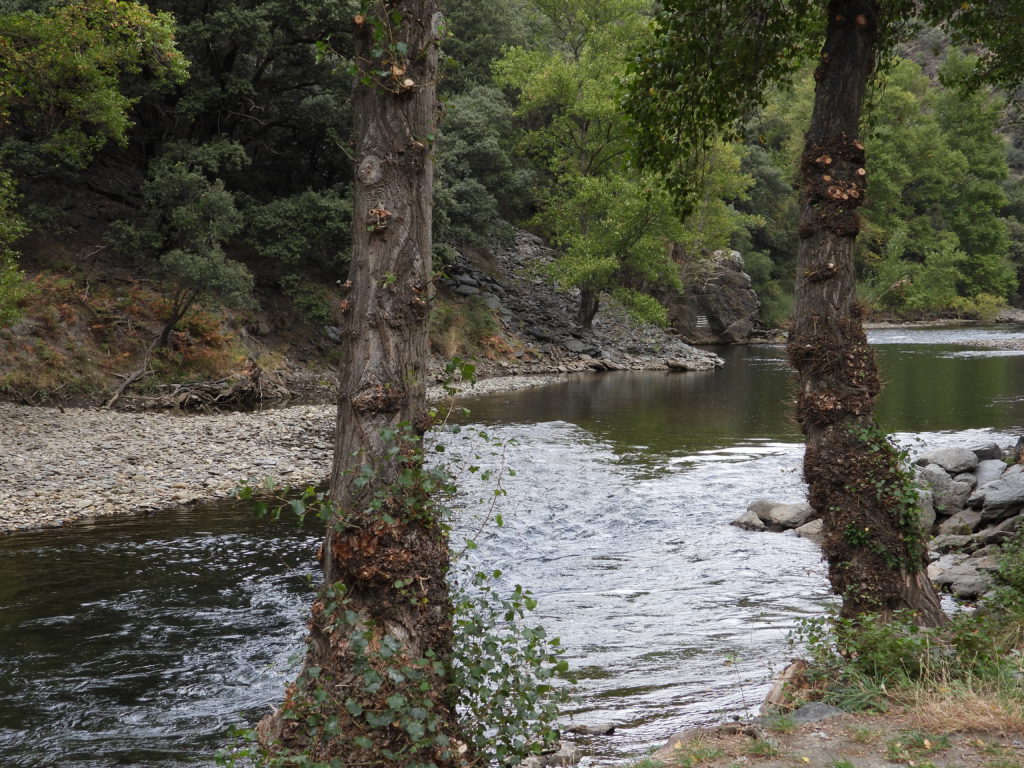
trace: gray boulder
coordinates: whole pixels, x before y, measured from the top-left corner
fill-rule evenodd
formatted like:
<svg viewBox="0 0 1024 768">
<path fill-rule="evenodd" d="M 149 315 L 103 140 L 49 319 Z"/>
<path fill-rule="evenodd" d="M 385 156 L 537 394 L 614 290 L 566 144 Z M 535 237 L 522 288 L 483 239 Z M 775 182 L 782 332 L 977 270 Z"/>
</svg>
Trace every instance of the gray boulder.
<svg viewBox="0 0 1024 768">
<path fill-rule="evenodd" d="M 976 472 L 977 482 L 977 487 L 980 488 L 1000 478 L 1007 468 L 1006 464 L 999 459 L 987 459 L 979 462 Z"/>
<path fill-rule="evenodd" d="M 966 599 L 977 598 L 989 589 L 992 584 L 991 576 L 967 562 L 950 568 L 937 576 L 934 580 L 936 584 L 946 587 L 956 596 Z"/>
<path fill-rule="evenodd" d="M 929 564 L 927 568 L 927 577 L 933 581 L 937 581 L 940 576 L 954 567 L 959 566 L 968 559 L 968 555 L 960 552 L 951 552 L 941 556 L 939 559 Z"/>
<path fill-rule="evenodd" d="M 766 523 L 786 529 L 798 528 L 811 520 L 814 513 L 808 502 L 798 504 L 781 504 L 768 511 Z"/>
<path fill-rule="evenodd" d="M 986 546 L 993 544 L 1001 544 L 1011 537 L 1024 520 L 1024 515 L 1018 515 L 1013 517 L 1003 520 L 978 532 L 975 537 L 979 543 Z"/>
<path fill-rule="evenodd" d="M 996 460 L 1001 459 L 1003 455 L 1003 451 L 997 443 L 992 442 L 981 446 L 977 446 L 971 449 L 975 454 L 980 462 L 988 460 Z"/>
<path fill-rule="evenodd" d="M 766 525 L 754 511 L 749 510 L 738 518 L 730 522 L 730 525 L 738 527 L 744 530 L 759 531 L 766 531 Z"/>
<path fill-rule="evenodd" d="M 971 535 L 981 522 L 981 514 L 977 510 L 967 509 L 963 509 L 939 525 L 939 534 Z"/>
<path fill-rule="evenodd" d="M 973 472 L 962 472 L 957 474 L 953 478 L 954 482 L 960 482 L 969 485 L 973 489 L 977 484 L 977 475 Z"/>
<path fill-rule="evenodd" d="M 808 522 L 800 526 L 795 529 L 796 534 L 800 537 L 806 538 L 819 545 L 822 543 L 824 522 L 819 518 Z"/>
<path fill-rule="evenodd" d="M 951 515 L 962 509 L 972 490 L 971 486 L 966 483 L 954 481 L 946 471 L 938 464 L 930 463 L 920 470 L 919 476 L 921 481 L 931 488 L 934 494 L 934 504 L 937 511 L 944 514 Z"/>
<path fill-rule="evenodd" d="M 953 447 L 946 447 L 937 449 L 926 453 L 917 460 L 918 464 L 924 466 L 930 464 L 938 465 L 952 475 L 959 473 L 973 470 L 978 464 L 979 460 L 974 451 L 965 448 Z"/>
<path fill-rule="evenodd" d="M 969 548 L 974 548 L 977 543 L 973 537 L 969 535 L 944 534 L 933 538 L 929 546 L 940 553 L 957 552 L 965 550 Z"/>
<path fill-rule="evenodd" d="M 1011 474 L 1008 472 L 999 479 L 986 486 L 982 506 L 981 517 L 982 521 L 1001 520 L 1013 516 L 1024 509 L 1024 474 L 1018 473 Z"/>
<path fill-rule="evenodd" d="M 708 259 L 687 260 L 678 248 L 672 255 L 682 258 L 685 289 L 683 293 L 665 292 L 660 297 L 666 305 L 670 322 L 679 335 L 690 343 L 705 344 L 728 344 L 748 341 L 752 333 L 760 302 L 752 287 L 751 277 L 744 272 L 743 258 L 737 251 L 717 251 Z"/>
<path fill-rule="evenodd" d="M 586 354 L 595 357 L 600 356 L 600 349 L 594 345 L 575 338 L 571 338 L 563 342 L 562 346 L 568 351 L 577 354 Z"/>
<path fill-rule="evenodd" d="M 763 521 L 768 520 L 768 514 L 775 506 L 780 506 L 783 502 L 764 498 L 760 498 L 751 502 L 747 507 L 747 511 L 755 514 Z"/>
</svg>

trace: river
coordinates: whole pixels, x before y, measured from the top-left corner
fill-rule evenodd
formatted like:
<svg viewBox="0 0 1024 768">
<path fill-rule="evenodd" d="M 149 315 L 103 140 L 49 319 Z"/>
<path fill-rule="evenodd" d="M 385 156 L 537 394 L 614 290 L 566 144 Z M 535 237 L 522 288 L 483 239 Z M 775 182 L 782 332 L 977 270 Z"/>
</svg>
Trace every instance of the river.
<svg viewBox="0 0 1024 768">
<path fill-rule="evenodd" d="M 728 525 L 754 498 L 801 499 L 800 442 L 788 405 L 790 382 L 780 347 L 722 349 L 727 365 L 721 371 L 689 374 L 629 373 L 585 376 L 550 387 L 473 400 L 471 423 L 506 443 L 499 455 L 463 434 L 443 437 L 451 450 L 481 454 L 476 463 L 515 468 L 501 480 L 508 495 L 499 500 L 505 525 L 485 527 L 468 557 L 473 567 L 502 568 L 505 582 L 529 587 L 541 601 L 536 617 L 563 642 L 580 680 L 571 718 L 582 724 L 616 723 L 616 735 L 592 740 L 586 764 L 603 765 L 640 753 L 681 727 L 747 713 L 758 706 L 771 676 L 794 654 L 785 637 L 799 617 L 819 615 L 830 600 L 820 556 L 808 540 L 746 532 Z M 0 546 L 0 765 L 79 768 L 207 766 L 231 723 L 254 718 L 279 698 L 303 635 L 303 616 L 312 588 L 316 529 L 257 521 L 235 504 L 6 537 Z M 1024 355 L 971 346 L 996 336 L 1024 337 L 1021 328 L 872 331 L 886 384 L 878 409 L 884 427 L 929 445 L 1013 442 L 1024 425 Z M 492 497 L 492 488 L 467 479 L 459 539 L 475 529 L 476 500 Z"/>
</svg>

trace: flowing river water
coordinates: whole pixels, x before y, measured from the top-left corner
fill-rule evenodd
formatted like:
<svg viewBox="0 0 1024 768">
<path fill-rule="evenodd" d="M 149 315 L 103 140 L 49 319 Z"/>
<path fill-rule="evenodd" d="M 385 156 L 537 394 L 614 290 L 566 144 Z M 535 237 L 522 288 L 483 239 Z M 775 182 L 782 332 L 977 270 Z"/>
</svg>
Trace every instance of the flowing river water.
<svg viewBox="0 0 1024 768">
<path fill-rule="evenodd" d="M 500 456 L 470 437 L 474 429 L 440 439 L 480 464 L 515 468 L 500 481 L 508 494 L 498 500 L 505 525 L 476 530 L 476 500 L 493 497 L 492 486 L 466 479 L 466 514 L 454 545 L 471 534 L 480 546 L 466 555 L 471 566 L 502 569 L 504 582 L 529 587 L 541 601 L 536 618 L 562 640 L 579 680 L 573 723 L 617 725 L 615 736 L 594 738 L 585 748 L 588 765 L 607 765 L 638 754 L 681 727 L 749 713 L 759 705 L 771 676 L 794 655 L 785 638 L 799 618 L 820 615 L 831 599 L 815 545 L 794 537 L 746 532 L 728 525 L 755 497 L 801 500 L 800 443 L 789 409 L 790 382 L 781 347 L 726 348 L 724 370 L 692 374 L 630 373 L 585 376 L 549 387 L 472 400 L 472 423 L 505 443 Z M 232 723 L 251 722 L 280 696 L 302 642 L 304 615 L 313 587 L 317 530 L 255 520 L 243 506 L 222 504 L 76 528 L 19 534 L 0 541 L 0 766 L 73 768 L 207 766 Z M 981 348 L 991 337 L 1024 337 L 1021 328 L 873 331 L 886 384 L 878 409 L 883 426 L 928 446 L 1013 441 L 1024 426 L 1024 353 Z"/>
</svg>

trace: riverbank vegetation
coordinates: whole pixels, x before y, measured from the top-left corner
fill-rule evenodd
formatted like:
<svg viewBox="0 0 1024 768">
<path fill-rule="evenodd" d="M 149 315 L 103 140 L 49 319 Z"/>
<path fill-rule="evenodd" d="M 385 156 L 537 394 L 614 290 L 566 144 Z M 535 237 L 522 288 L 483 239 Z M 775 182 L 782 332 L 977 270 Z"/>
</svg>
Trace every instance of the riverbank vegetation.
<svg viewBox="0 0 1024 768">
<path fill-rule="evenodd" d="M 152 359 L 187 380 L 189 349 L 226 362 L 244 353 L 333 364 L 330 329 L 340 326 L 352 237 L 351 58 L 355 2 L 284 9 L 271 2 L 201 4 L 172 0 L 136 4 L 48 3 L 23 0 L 4 4 L 0 152 L 0 323 L 0 380 L 9 398 L 52 390 L 52 380 L 28 381 L 74 343 L 79 360 L 63 361 L 65 391 L 87 390 L 139 369 L 152 343 Z M 431 148 L 437 164 L 433 247 L 440 274 L 465 253 L 509 247 L 515 226 L 528 227 L 558 248 L 558 256 L 538 274 L 579 292 L 578 322 L 585 330 L 609 295 L 649 322 L 666 322 L 665 302 L 684 288 L 693 264 L 719 248 L 738 249 L 762 301 L 760 322 L 769 327 L 788 322 L 798 243 L 797 164 L 812 97 L 814 75 L 805 50 L 793 51 L 793 85 L 770 92 L 759 109 L 748 109 L 734 136 L 709 151 L 692 211 L 677 209 L 663 190 L 661 168 L 638 174 L 632 162 L 636 131 L 620 109 L 634 51 L 653 35 L 646 1 L 501 0 L 484 12 L 466 0 L 448 2 L 439 96 L 445 113 Z M 1005 92 L 981 87 L 964 94 L 955 84 L 970 78 L 978 51 L 961 49 L 939 28 L 923 26 L 894 50 L 895 59 L 866 108 L 863 133 L 871 179 L 854 268 L 860 298 L 871 309 L 891 317 L 956 316 L 987 320 L 1016 297 L 1024 255 L 1024 139 L 1007 115 Z M 52 296 L 44 287 L 54 280 L 71 281 L 80 307 L 103 340 L 95 341 L 85 326 L 54 343 L 39 343 L 37 329 L 69 298 Z M 227 318 L 213 337 L 193 334 L 186 317 L 199 306 Z M 452 338 L 453 330 L 481 323 L 435 322 L 447 334 L 434 347 L 472 350 L 480 340 Z M 491 309 L 497 329 L 494 355 L 517 345 Z M 108 358 L 104 343 L 125 365 L 96 373 L 89 362 Z M 132 41 L 145 38 L 157 54 L 151 61 L 133 57 Z M 71 77 L 66 63 L 87 49 L 86 69 Z M 438 306 L 449 315 L 463 300 L 444 291 Z M 92 306 L 94 295 L 105 292 L 117 298 L 113 309 Z M 235 349 L 217 348 L 217 337 L 236 339 Z M 136 291 L 154 296 L 134 302 Z"/>
</svg>

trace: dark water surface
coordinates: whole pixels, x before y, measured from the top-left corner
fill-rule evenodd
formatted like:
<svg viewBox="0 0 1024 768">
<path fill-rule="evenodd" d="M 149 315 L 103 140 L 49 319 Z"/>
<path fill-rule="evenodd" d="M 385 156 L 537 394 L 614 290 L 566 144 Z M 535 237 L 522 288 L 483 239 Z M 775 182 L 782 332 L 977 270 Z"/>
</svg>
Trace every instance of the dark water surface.
<svg viewBox="0 0 1024 768">
<path fill-rule="evenodd" d="M 743 532 L 727 524 L 754 498 L 801 499 L 799 439 L 788 408 L 789 382 L 781 347 L 727 348 L 725 370 L 694 374 L 630 373 L 587 376 L 551 387 L 483 398 L 472 402 L 473 419 L 508 444 L 503 458 L 518 474 L 503 479 L 505 528 L 484 530 L 472 564 L 503 569 L 508 584 L 521 583 L 540 596 L 540 620 L 563 640 L 581 681 L 575 721 L 619 723 L 617 735 L 592 743 L 593 765 L 636 754 L 678 728 L 758 707 L 772 669 L 779 670 L 792 654 L 784 638 L 798 617 L 818 614 L 830 598 L 815 546 L 799 538 Z M 254 521 L 242 508 L 220 506 L 0 538 L 0 766 L 208 766 L 230 723 L 257 715 L 279 698 L 302 635 L 317 531 Z M 982 340 L 1021 329 L 873 332 L 887 386 L 878 410 L 885 428 L 919 434 L 928 445 L 1009 441 L 1024 425 L 1024 355 L 952 345 L 957 339 Z M 480 450 L 462 436 L 445 438 L 452 449 Z M 467 480 L 467 501 L 492 495 Z M 503 461 L 483 450 L 480 463 L 498 465 Z M 462 528 L 475 528 L 468 512 Z"/>
</svg>

